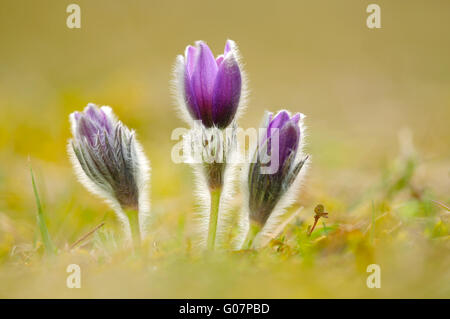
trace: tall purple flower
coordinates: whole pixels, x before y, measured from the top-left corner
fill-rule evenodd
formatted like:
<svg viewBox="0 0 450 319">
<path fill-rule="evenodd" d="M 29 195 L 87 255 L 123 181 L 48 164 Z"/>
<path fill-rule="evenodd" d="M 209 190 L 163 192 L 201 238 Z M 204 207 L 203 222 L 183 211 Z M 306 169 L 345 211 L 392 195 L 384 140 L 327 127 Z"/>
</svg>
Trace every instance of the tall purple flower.
<svg viewBox="0 0 450 319">
<path fill-rule="evenodd" d="M 288 111 L 282 110 L 275 116 L 270 112 L 266 118 L 264 132 L 255 151 L 254 157 L 255 161 L 249 164 L 247 187 L 248 187 L 248 207 L 251 226 L 248 239 L 246 244 L 249 245 L 256 234 L 261 228 L 265 226 L 270 216 L 274 215 L 274 211 L 282 212 L 296 188 L 292 186 L 308 158 L 308 156 L 303 156 L 301 149 L 302 140 L 302 123 L 303 115 L 298 113 L 291 116 Z"/>
<path fill-rule="evenodd" d="M 130 219 L 129 211 L 139 212 L 141 219 L 148 208 L 146 193 L 149 176 L 149 165 L 140 145 L 136 139 L 134 131 L 130 130 L 115 118 L 110 107 L 104 106 L 99 108 L 93 104 L 89 104 L 82 112 L 75 112 L 70 115 L 73 138 L 69 142 L 68 149 L 71 160 L 79 179 L 87 189 L 107 200 L 123 221 L 124 214 Z M 131 228 L 133 222 L 130 220 Z"/>
<path fill-rule="evenodd" d="M 198 180 L 198 193 L 207 195 L 201 196 L 205 209 L 201 214 L 200 222 L 204 224 L 197 229 L 208 228 L 208 235 L 205 239 L 208 249 L 214 249 L 218 224 L 220 209 L 220 216 L 224 216 L 227 210 L 224 204 L 232 194 L 234 178 L 235 178 L 233 160 L 237 147 L 236 135 L 237 125 L 235 119 L 245 105 L 246 92 L 245 87 L 245 75 L 240 64 L 239 52 L 233 40 L 227 40 L 223 55 L 215 57 L 206 43 L 198 40 L 194 46 L 187 46 L 184 55 L 179 55 L 176 59 L 174 84 L 178 107 L 187 122 L 191 125 L 191 129 L 185 137 L 188 141 L 183 153 L 194 166 Z"/>
<path fill-rule="evenodd" d="M 243 78 L 241 68 L 239 64 L 238 50 L 235 44 L 232 40 L 227 40 L 225 47 L 224 54 L 215 58 L 207 44 L 202 41 L 197 41 L 195 46 L 188 46 L 185 51 L 185 55 L 177 57 L 177 72 L 175 82 L 178 92 L 180 96 L 179 101 L 187 110 L 192 119 L 201 121 L 206 128 L 213 127 L 224 128 L 230 125 L 234 118 L 242 99 L 242 90 Z"/>
</svg>

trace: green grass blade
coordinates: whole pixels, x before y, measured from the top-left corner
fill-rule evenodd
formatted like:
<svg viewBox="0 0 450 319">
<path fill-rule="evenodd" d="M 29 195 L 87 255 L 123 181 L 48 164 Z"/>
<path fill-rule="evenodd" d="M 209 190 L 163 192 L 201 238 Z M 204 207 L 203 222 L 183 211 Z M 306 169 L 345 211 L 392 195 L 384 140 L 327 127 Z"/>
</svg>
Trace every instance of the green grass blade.
<svg viewBox="0 0 450 319">
<path fill-rule="evenodd" d="M 56 251 L 55 247 L 52 242 L 45 222 L 44 215 L 36 185 L 34 176 L 33 171 L 31 165 L 30 166 L 30 171 L 33 189 L 36 201 L 37 208 L 38 212 L 37 217 L 37 221 L 40 231 L 46 252 L 50 254 L 54 254 Z"/>
</svg>

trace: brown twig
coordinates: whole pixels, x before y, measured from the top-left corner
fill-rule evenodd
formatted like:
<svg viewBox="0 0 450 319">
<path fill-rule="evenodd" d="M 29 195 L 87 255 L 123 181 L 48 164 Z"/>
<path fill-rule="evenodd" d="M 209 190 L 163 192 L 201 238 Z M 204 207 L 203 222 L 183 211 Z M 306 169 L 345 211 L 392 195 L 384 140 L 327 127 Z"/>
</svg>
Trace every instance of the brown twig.
<svg viewBox="0 0 450 319">
<path fill-rule="evenodd" d="M 312 236 L 311 235 L 316 226 L 318 222 L 321 217 L 328 218 L 328 213 L 324 211 L 324 207 L 321 203 L 314 208 L 315 214 L 314 218 L 315 220 L 313 226 L 309 228 L 309 231 L 308 236 Z"/>
<path fill-rule="evenodd" d="M 86 239 L 94 233 L 103 226 L 104 226 L 105 223 L 103 222 L 97 226 L 93 229 L 84 235 L 76 241 L 70 246 L 69 250 L 73 250 L 77 245 Z"/>
</svg>

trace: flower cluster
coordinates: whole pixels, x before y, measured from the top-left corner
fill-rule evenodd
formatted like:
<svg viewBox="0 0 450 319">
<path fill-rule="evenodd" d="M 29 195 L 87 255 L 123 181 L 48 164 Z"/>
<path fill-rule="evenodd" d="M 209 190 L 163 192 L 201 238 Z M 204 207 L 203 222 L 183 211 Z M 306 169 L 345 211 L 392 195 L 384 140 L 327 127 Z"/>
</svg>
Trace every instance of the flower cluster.
<svg viewBox="0 0 450 319">
<path fill-rule="evenodd" d="M 201 198 L 206 209 L 201 219 L 207 231 L 203 232 L 206 245 L 211 250 L 217 246 L 216 237 L 226 218 L 226 208 L 232 197 L 237 168 L 234 158 L 239 155 L 236 135 L 238 114 L 245 107 L 246 95 L 246 81 L 236 44 L 228 39 L 223 54 L 215 57 L 206 43 L 200 40 L 193 46 L 187 46 L 184 55 L 177 56 L 174 81 L 178 105 L 191 127 L 184 147 L 189 154 L 196 153 L 197 161 L 192 160 L 199 181 Z M 69 142 L 68 149 L 75 170 L 80 180 L 87 189 L 107 200 L 124 224 L 134 243 L 139 248 L 148 210 L 147 194 L 150 168 L 141 146 L 136 139 L 135 133 L 117 120 L 110 107 L 90 104 L 83 111 L 70 114 L 73 138 Z M 239 246 L 246 248 L 258 247 L 258 239 L 263 233 L 271 230 L 286 207 L 292 202 L 308 160 L 302 151 L 304 135 L 303 120 L 304 116 L 300 113 L 291 114 L 284 109 L 275 114 L 267 113 L 264 122 L 263 132 L 253 152 L 253 159 L 246 168 L 242 190 L 245 195 L 243 210 L 247 215 L 245 219 L 250 228 L 242 233 L 246 241 Z"/>
<path fill-rule="evenodd" d="M 245 88 L 243 86 L 245 77 L 240 63 L 239 54 L 235 43 L 229 39 L 225 46 L 224 54 L 215 58 L 210 49 L 204 42 L 198 41 L 195 46 L 187 46 L 184 56 L 177 57 L 174 81 L 179 105 L 189 122 L 201 122 L 200 127 L 194 125 L 189 137 L 203 145 L 201 153 L 213 154 L 212 162 L 204 159 L 200 171 L 200 180 L 206 180 L 206 191 L 200 193 L 209 193 L 210 205 L 205 205 L 210 213 L 203 216 L 208 226 L 208 247 L 213 249 L 217 224 L 219 209 L 226 201 L 222 200 L 225 196 L 232 197 L 227 191 L 222 191 L 223 187 L 233 183 L 234 179 L 224 180 L 225 170 L 231 166 L 228 161 L 214 161 L 218 155 L 228 158 L 233 158 L 232 152 L 224 152 L 226 146 L 238 144 L 235 140 L 219 143 L 227 139 L 220 138 L 223 130 L 232 124 L 236 127 L 236 113 L 244 107 Z M 269 113 L 266 119 L 265 131 L 255 152 L 255 160 L 248 166 L 248 175 L 243 192 L 248 194 L 245 206 L 248 210 L 251 225 L 247 242 L 251 244 L 253 238 L 267 223 L 271 215 L 275 218 L 286 207 L 296 188 L 299 174 L 307 160 L 302 154 L 301 149 L 303 133 L 302 128 L 303 114 L 297 113 L 292 116 L 284 110 L 275 115 Z M 197 151 L 192 148 L 187 151 L 190 153 Z M 220 215 L 225 215 L 221 210 Z"/>
</svg>

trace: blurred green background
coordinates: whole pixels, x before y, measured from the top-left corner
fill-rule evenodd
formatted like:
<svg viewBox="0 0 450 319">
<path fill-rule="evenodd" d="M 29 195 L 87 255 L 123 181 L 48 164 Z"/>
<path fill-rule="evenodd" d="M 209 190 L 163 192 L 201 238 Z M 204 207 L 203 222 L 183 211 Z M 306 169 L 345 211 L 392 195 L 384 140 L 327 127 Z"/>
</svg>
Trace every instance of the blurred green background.
<svg viewBox="0 0 450 319">
<path fill-rule="evenodd" d="M 366 7 L 371 1 L 136 1 L 48 1 L 0 0 L 0 297 L 56 296 L 71 297 L 266 297 L 429 296 L 450 297 L 448 212 L 441 204 L 450 203 L 450 148 L 450 1 L 375 1 L 381 8 L 381 29 L 368 29 Z M 235 40 L 239 46 L 249 80 L 250 99 L 245 113 L 238 123 L 244 128 L 257 126 L 265 110 L 285 109 L 305 113 L 308 130 L 306 151 L 312 155 L 313 161 L 297 205 L 305 207 L 301 216 L 280 241 L 296 253 L 290 254 L 275 248 L 257 256 L 237 258 L 233 255 L 205 261 L 180 256 L 196 248 L 190 246 L 195 208 L 192 173 L 188 165 L 174 164 L 170 159 L 172 129 L 187 126 L 177 117 L 170 88 L 173 64 L 178 54 L 183 54 L 185 46 L 201 39 L 208 43 L 215 54 L 221 53 L 227 38 Z M 35 170 L 50 232 L 56 244 L 62 249 L 101 222 L 106 221 L 105 231 L 120 232 L 113 212 L 77 182 L 67 157 L 66 144 L 70 135 L 69 114 L 86 106 L 88 102 L 111 106 L 121 120 L 136 131 L 152 164 L 151 193 L 155 242 L 170 243 L 148 264 L 131 267 L 116 264 L 117 256 L 104 266 L 92 265 L 90 288 L 75 292 L 64 288 L 66 260 L 89 258 L 69 255 L 54 263 L 54 281 L 42 272 L 42 260 L 31 262 L 22 256 L 38 250 L 39 235 L 35 224 L 36 208 L 29 175 L 29 160 Z M 325 227 L 325 245 L 303 236 L 313 219 L 313 207 L 322 202 L 331 215 L 326 224 L 333 225 L 337 238 L 330 239 Z M 365 287 L 365 272 L 361 270 L 367 260 L 383 261 L 387 268 L 388 287 L 374 292 Z M 379 245 L 368 239 L 365 230 L 374 213 L 387 218 L 379 227 Z M 68 29 L 66 8 L 72 2 L 81 6 L 81 29 Z M 126 293 L 120 289 L 124 277 L 130 286 Z M 160 273 L 149 274 L 148 267 L 162 269 Z M 107 281 L 112 285 L 107 289 L 98 283 Z M 238 211 L 240 203 L 237 195 L 235 206 Z M 306 241 L 308 248 L 299 249 Z"/>
</svg>

